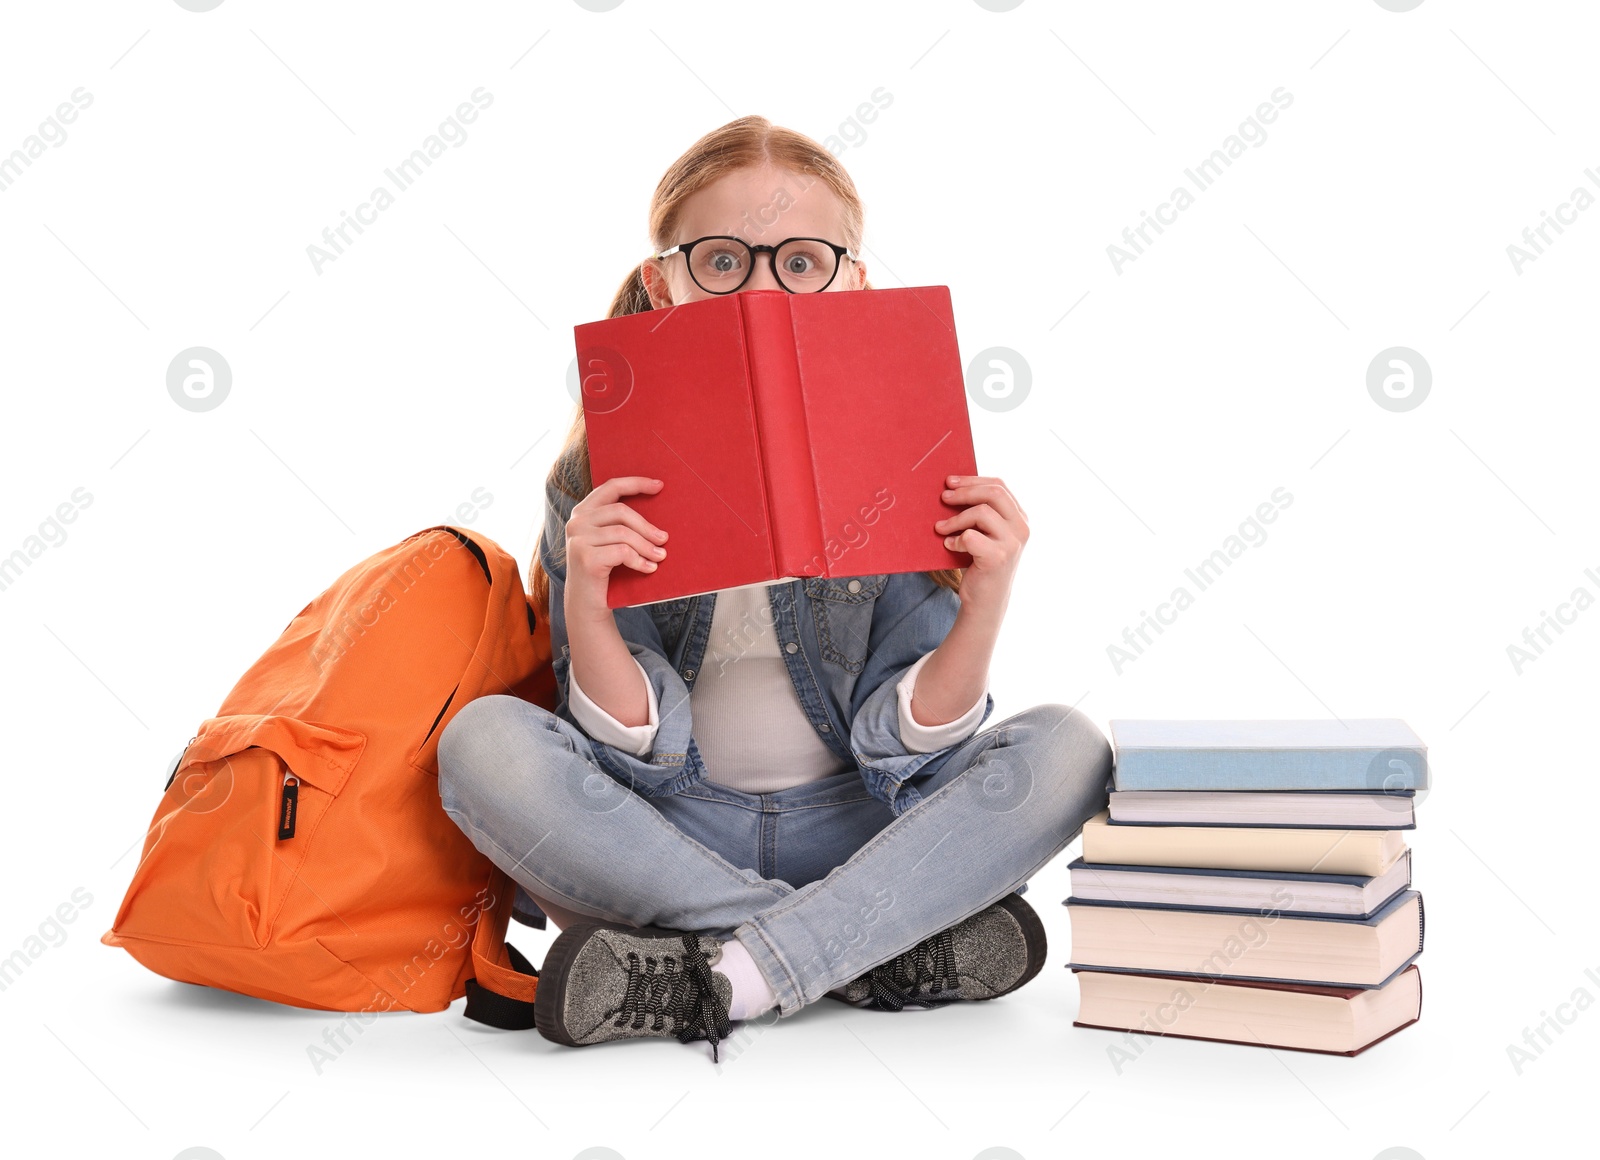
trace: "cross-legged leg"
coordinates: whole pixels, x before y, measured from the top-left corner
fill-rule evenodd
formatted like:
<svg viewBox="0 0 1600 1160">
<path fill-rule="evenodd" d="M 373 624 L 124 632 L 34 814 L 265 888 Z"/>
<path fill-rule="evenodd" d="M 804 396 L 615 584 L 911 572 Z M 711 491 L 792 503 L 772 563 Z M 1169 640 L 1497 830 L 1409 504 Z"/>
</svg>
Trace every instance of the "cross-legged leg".
<svg viewBox="0 0 1600 1160">
<path fill-rule="evenodd" d="M 538 705 L 513 696 L 489 696 L 470 702 L 446 727 L 439 744 L 439 786 L 443 807 L 476 846 L 542 905 L 546 900 L 563 915 L 700 932 L 726 939 L 755 913 L 794 892 L 788 884 L 763 878 L 753 869 L 739 867 L 669 822 L 645 799 L 608 775 L 594 760 L 591 743 L 581 730 Z"/>
<path fill-rule="evenodd" d="M 1106 802 L 1112 752 L 1102 733 L 1084 715 L 1064 705 L 1046 704 L 1023 711 L 968 739 L 915 776 L 912 783 L 924 796 L 826 876 L 765 907 L 734 932 L 769 980 L 783 1015 L 791 1014 L 830 990 L 987 907 L 1017 889 L 1060 852 Z"/>
<path fill-rule="evenodd" d="M 1064 705 L 1040 705 L 994 724 L 930 763 L 911 782 L 925 799 L 888 823 L 829 873 L 799 889 L 734 863 L 674 825 L 648 802 L 598 768 L 584 733 L 542 708 L 514 697 L 487 697 L 469 704 L 449 725 L 440 741 L 440 790 L 445 809 L 479 848 L 533 896 L 567 912 L 637 926 L 659 926 L 739 941 L 761 969 L 785 1016 L 1016 890 L 1056 855 L 1106 801 L 1110 748 L 1092 721 Z"/>
</svg>

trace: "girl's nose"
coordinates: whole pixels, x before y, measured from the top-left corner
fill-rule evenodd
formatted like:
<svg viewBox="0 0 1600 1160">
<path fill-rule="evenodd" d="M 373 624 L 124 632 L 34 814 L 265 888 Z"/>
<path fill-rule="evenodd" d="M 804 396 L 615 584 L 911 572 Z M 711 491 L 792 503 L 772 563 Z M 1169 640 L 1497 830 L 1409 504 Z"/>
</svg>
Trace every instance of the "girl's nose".
<svg viewBox="0 0 1600 1160">
<path fill-rule="evenodd" d="M 754 268 L 747 282 L 741 287 L 741 291 L 756 289 L 782 290 L 783 289 L 774 276 L 772 264 L 776 258 L 774 254 L 764 252 L 752 254 Z"/>
</svg>

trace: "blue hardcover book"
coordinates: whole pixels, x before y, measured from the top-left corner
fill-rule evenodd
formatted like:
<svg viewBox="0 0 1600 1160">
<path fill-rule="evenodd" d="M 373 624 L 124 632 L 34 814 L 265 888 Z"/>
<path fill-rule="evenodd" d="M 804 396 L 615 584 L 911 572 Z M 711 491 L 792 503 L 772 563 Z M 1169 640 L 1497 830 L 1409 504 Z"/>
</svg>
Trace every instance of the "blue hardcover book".
<svg viewBox="0 0 1600 1160">
<path fill-rule="evenodd" d="M 1422 953 L 1425 924 L 1421 893 L 1411 888 L 1398 894 L 1376 913 L 1363 918 L 1327 915 L 1304 917 L 1242 915 L 1226 911 L 1205 911 L 1144 906 L 1091 904 L 1067 900 L 1072 930 L 1071 969 L 1137 973 L 1176 973 L 1212 979 L 1243 979 L 1272 983 L 1379 988 L 1394 978 Z"/>
<path fill-rule="evenodd" d="M 1426 746 L 1410 727 L 1399 719 L 1229 720 L 1112 719 L 1110 725 L 1115 752 L 1114 783 L 1117 790 L 1206 790 L 1227 791 L 1360 790 L 1370 792 L 1411 791 L 1428 788 Z"/>
</svg>

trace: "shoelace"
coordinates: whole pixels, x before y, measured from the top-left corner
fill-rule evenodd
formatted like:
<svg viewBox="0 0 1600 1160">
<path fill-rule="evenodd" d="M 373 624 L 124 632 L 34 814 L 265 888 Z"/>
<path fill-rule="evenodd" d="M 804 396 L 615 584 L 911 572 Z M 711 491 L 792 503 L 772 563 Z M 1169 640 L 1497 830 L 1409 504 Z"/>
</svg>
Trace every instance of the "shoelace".
<svg viewBox="0 0 1600 1160">
<path fill-rule="evenodd" d="M 683 1044 L 700 1039 L 711 1041 L 714 1062 L 718 1060 L 718 1043 L 731 1030 L 726 1010 L 721 1004 L 713 983 L 706 953 L 700 950 L 696 934 L 684 933 L 682 955 L 641 956 L 633 950 L 627 953 L 628 976 L 621 1004 L 614 1013 L 613 1026 L 643 1030 L 647 1015 L 652 1019 L 650 1030 L 663 1032 L 666 1018 L 674 1019 L 675 1035 Z"/>
<path fill-rule="evenodd" d="M 869 997 L 864 1005 L 879 1010 L 898 1012 L 908 1005 L 929 1009 L 936 1004 L 924 995 L 941 995 L 946 989 L 955 990 L 959 982 L 954 955 L 952 932 L 947 928 L 889 961 L 872 969 L 867 976 Z"/>
</svg>

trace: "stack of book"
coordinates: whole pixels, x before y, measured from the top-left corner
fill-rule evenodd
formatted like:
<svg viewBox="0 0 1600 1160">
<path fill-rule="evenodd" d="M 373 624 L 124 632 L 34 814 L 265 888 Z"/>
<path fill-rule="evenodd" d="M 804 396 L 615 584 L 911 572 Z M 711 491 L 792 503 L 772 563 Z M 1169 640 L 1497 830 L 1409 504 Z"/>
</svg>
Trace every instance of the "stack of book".
<svg viewBox="0 0 1600 1160">
<path fill-rule="evenodd" d="M 1422 896 L 1411 887 L 1411 856 L 1403 831 L 1415 828 L 1416 791 L 1428 788 L 1426 746 L 1402 720 L 1307 721 L 1112 720 L 1115 767 L 1108 808 L 1083 827 L 1083 856 L 1070 863 L 1072 968 L 1081 986 L 1077 1026 L 1353 1055 L 1418 1020 L 1421 1007 Z"/>
</svg>

